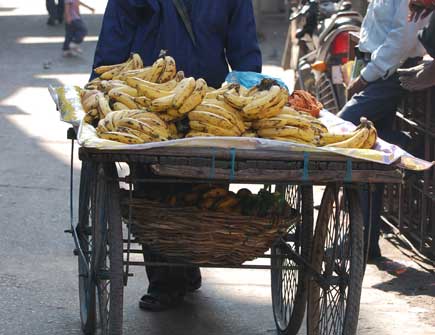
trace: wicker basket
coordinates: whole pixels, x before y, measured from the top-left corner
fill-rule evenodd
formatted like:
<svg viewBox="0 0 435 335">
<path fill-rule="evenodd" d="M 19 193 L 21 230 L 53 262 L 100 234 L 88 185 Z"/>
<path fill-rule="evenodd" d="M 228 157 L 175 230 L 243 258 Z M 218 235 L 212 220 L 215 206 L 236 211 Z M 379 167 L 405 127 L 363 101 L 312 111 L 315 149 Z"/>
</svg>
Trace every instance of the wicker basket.
<svg viewBox="0 0 435 335">
<path fill-rule="evenodd" d="M 132 231 L 136 241 L 147 246 L 152 252 L 170 259 L 175 259 L 195 264 L 230 265 L 239 265 L 263 255 L 272 245 L 278 236 L 285 233 L 289 227 L 298 222 L 299 216 L 296 210 L 288 209 L 286 215 L 280 217 L 268 218 L 250 217 L 237 214 L 202 210 L 195 207 L 174 207 L 163 203 L 140 199 L 134 199 L 130 204 L 132 211 Z M 123 205 L 124 218 L 128 218 L 128 202 Z"/>
</svg>

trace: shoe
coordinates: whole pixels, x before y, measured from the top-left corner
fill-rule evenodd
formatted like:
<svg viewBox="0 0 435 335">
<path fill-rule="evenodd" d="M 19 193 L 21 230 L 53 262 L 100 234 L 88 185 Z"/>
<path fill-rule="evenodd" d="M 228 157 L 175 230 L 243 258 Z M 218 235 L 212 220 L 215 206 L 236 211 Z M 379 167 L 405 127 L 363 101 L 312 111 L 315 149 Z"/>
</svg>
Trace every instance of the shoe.
<svg viewBox="0 0 435 335">
<path fill-rule="evenodd" d="M 69 50 L 64 50 L 63 53 L 63 57 L 67 58 L 71 57 L 75 57 L 79 56 L 79 54 L 73 50 L 71 49 L 67 49 Z"/>
<path fill-rule="evenodd" d="M 154 294 L 144 294 L 139 301 L 139 308 L 147 311 L 156 312 L 164 311 L 175 308 L 181 304 L 184 300 L 184 294 L 172 293 L 174 294 L 165 294 L 159 293 L 161 294 L 152 293 Z"/>
<path fill-rule="evenodd" d="M 69 46 L 71 50 L 75 51 L 77 53 L 82 53 L 83 51 L 80 47 L 80 45 L 76 43 L 72 42 L 71 42 Z"/>
</svg>

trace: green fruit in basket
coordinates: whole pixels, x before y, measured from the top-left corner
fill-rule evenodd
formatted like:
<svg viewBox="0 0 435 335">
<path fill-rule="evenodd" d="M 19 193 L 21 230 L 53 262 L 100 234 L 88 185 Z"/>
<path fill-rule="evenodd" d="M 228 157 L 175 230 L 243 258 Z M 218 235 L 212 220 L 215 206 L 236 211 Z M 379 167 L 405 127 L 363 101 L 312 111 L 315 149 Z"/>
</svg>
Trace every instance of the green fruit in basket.
<svg viewBox="0 0 435 335">
<path fill-rule="evenodd" d="M 244 198 L 248 196 L 252 195 L 252 193 L 249 189 L 243 188 L 244 189 L 240 189 L 237 193 L 237 196 L 239 199 Z"/>
</svg>

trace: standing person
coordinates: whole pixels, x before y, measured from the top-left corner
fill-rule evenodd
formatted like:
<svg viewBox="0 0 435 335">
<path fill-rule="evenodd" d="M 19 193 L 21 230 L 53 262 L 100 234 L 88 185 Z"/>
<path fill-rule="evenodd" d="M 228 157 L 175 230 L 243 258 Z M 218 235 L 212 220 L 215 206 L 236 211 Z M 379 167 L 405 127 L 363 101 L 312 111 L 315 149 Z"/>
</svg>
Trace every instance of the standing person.
<svg viewBox="0 0 435 335">
<path fill-rule="evenodd" d="M 408 90 L 412 91 L 419 90 L 423 90 L 433 86 L 435 86 L 435 61 L 431 60 L 423 63 L 415 67 L 409 69 L 399 70 L 400 78 L 403 87 Z M 410 21 L 417 21 L 422 18 L 424 18 L 432 13 L 435 8 L 435 0 L 409 0 L 410 13 Z M 419 33 L 419 38 L 421 42 L 430 56 L 435 59 L 435 15 L 432 15 L 429 25 Z"/>
<path fill-rule="evenodd" d="M 64 0 L 58 0 L 56 4 L 56 0 L 46 0 L 46 6 L 49 16 L 49 17 L 47 21 L 47 25 L 53 26 L 57 23 L 61 23 L 63 22 L 64 10 Z"/>
<path fill-rule="evenodd" d="M 63 54 L 65 57 L 72 56 L 76 56 L 82 52 L 80 45 L 83 42 L 84 38 L 87 34 L 87 28 L 84 22 L 81 17 L 80 12 L 80 6 L 86 7 L 88 9 L 93 13 L 96 11 L 93 8 L 80 1 L 76 0 L 65 0 L 65 7 L 64 11 L 65 23 L 65 40 L 63 46 Z"/>
<path fill-rule="evenodd" d="M 219 88 L 224 81 L 229 71 L 229 65 L 233 70 L 261 72 L 262 65 L 261 54 L 257 41 L 255 20 L 251 0 L 109 0 L 107 6 L 95 54 L 94 67 L 120 63 L 126 60 L 131 53 L 140 53 L 145 65 L 151 65 L 158 57 L 161 50 L 165 50 L 176 60 L 178 68 L 188 76 L 205 79 L 210 86 Z M 175 306 L 182 302 L 186 293 L 201 287 L 201 276 L 199 268 L 155 267 L 146 267 L 149 283 L 148 291 L 139 301 L 140 308 L 153 311 L 164 310 Z M 151 254 L 145 250 L 144 257 L 146 261 L 161 261 L 160 256 Z"/>
<path fill-rule="evenodd" d="M 380 137 L 388 141 L 402 146 L 406 144 L 406 138 L 392 131 L 393 122 L 398 104 L 405 91 L 400 85 L 397 69 L 401 67 L 408 68 L 416 65 L 422 58 L 425 52 L 417 37 L 418 31 L 425 26 L 427 19 L 416 22 L 408 22 L 408 0 L 371 0 L 368 10 L 361 27 L 359 49 L 359 56 L 366 64 L 360 75 L 348 86 L 348 94 L 351 98 L 339 114 L 340 117 L 355 124 L 359 124 L 360 118 L 364 116 L 375 123 Z M 373 195 L 372 226 L 370 237 L 368 234 L 369 228 L 365 230 L 366 247 L 369 242 L 368 261 L 381 257 L 379 241 L 381 221 L 380 214 L 382 206 L 383 185 L 378 185 Z M 369 214 L 368 195 L 365 191 L 362 195 L 362 203 L 365 227 L 367 228 L 370 221 Z"/>
</svg>

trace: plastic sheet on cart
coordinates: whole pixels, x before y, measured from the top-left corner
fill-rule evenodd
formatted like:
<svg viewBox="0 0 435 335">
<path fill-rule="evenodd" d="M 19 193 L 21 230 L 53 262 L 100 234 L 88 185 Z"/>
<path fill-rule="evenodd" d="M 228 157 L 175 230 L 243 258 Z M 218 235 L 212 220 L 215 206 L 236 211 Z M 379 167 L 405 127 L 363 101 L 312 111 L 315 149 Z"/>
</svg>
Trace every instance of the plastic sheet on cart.
<svg viewBox="0 0 435 335">
<path fill-rule="evenodd" d="M 62 121 L 69 123 L 76 127 L 79 127 L 81 121 L 85 115 L 81 102 L 80 94 L 81 88 L 74 86 L 66 86 L 55 88 L 50 85 L 49 91 L 56 105 L 61 117 Z"/>
<path fill-rule="evenodd" d="M 388 165 L 395 164 L 400 168 L 418 171 L 426 170 L 432 167 L 435 162 L 429 162 L 416 158 L 399 147 L 378 139 L 375 149 L 353 149 L 314 147 L 302 144 L 289 142 L 256 138 L 232 137 L 200 137 L 142 144 L 124 144 L 99 138 L 93 126 L 80 121 L 84 114 L 82 106 L 77 106 L 78 93 L 77 88 L 65 87 L 61 89 L 52 89 L 51 92 L 60 112 L 62 120 L 75 126 L 79 123 L 78 134 L 78 141 L 81 146 L 91 148 L 111 150 L 142 150 L 166 147 L 190 147 L 223 148 L 241 150 L 272 150 L 284 152 L 289 151 L 318 152 L 327 152 Z M 343 120 L 323 109 L 320 115 L 322 122 L 333 132 L 349 132 L 354 130 L 355 126 L 351 123 Z M 65 98 L 69 103 L 61 102 Z M 78 108 L 72 112 L 71 107 Z"/>
</svg>

